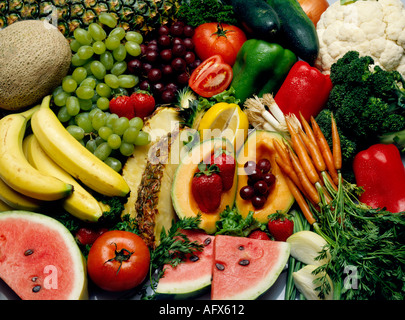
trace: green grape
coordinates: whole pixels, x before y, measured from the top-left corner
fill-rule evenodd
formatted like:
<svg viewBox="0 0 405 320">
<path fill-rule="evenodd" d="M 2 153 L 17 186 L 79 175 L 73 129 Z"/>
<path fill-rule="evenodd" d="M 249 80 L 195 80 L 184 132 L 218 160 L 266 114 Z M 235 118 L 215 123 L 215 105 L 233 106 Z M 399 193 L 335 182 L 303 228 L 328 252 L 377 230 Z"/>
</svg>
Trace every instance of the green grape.
<svg viewBox="0 0 405 320">
<path fill-rule="evenodd" d="M 133 117 L 135 118 L 130 119 L 129 123 L 130 127 L 134 127 L 134 128 L 138 129 L 139 132 L 142 128 L 144 124 L 142 118 L 138 117 Z"/>
<path fill-rule="evenodd" d="M 116 95 L 122 95 L 129 96 L 129 94 L 128 90 L 127 90 L 124 88 L 122 88 L 118 87 L 118 88 L 113 90 L 113 94 Z"/>
<path fill-rule="evenodd" d="M 83 59 L 80 59 L 79 55 L 78 57 L 78 53 L 74 53 L 71 60 L 71 64 L 76 67 L 81 66 L 83 66 L 87 61 Z"/>
<path fill-rule="evenodd" d="M 92 42 L 92 38 L 89 32 L 86 30 L 82 28 L 76 28 L 74 31 L 74 38 L 82 45 L 90 45 Z"/>
<path fill-rule="evenodd" d="M 91 99 L 82 99 L 78 98 L 81 110 L 86 111 L 90 110 L 92 106 L 92 102 Z"/>
<path fill-rule="evenodd" d="M 132 144 L 134 144 L 138 135 L 140 130 L 134 127 L 129 126 L 125 131 L 123 135 L 123 141 Z"/>
<path fill-rule="evenodd" d="M 98 131 L 99 129 L 105 125 L 107 119 L 107 115 L 103 112 L 96 112 L 93 116 L 91 120 L 92 120 L 92 125 L 94 129 Z"/>
<path fill-rule="evenodd" d="M 100 96 L 96 91 L 95 93 L 91 100 L 92 102 L 92 104 L 96 104 L 97 100 L 101 97 Z"/>
<path fill-rule="evenodd" d="M 99 96 L 104 97 L 110 97 L 111 93 L 111 88 L 106 84 L 101 82 L 97 84 L 96 88 L 96 92 L 97 92 Z"/>
<path fill-rule="evenodd" d="M 113 89 L 117 89 L 119 86 L 119 80 L 117 76 L 113 74 L 106 74 L 105 78 L 104 76 L 104 81 L 107 86 Z"/>
<path fill-rule="evenodd" d="M 70 43 L 70 47 L 73 52 L 77 52 L 79 49 L 81 45 L 80 42 L 79 42 L 75 39 L 73 39 Z"/>
<path fill-rule="evenodd" d="M 59 109 L 57 116 L 60 122 L 64 123 L 65 122 L 69 121 L 71 118 L 71 117 L 67 111 L 67 110 L 66 106 L 64 106 Z"/>
<path fill-rule="evenodd" d="M 114 17 L 114 16 L 108 13 L 102 12 L 98 17 L 99 21 L 103 24 L 107 25 L 110 28 L 115 28 L 117 24 L 117 20 Z"/>
<path fill-rule="evenodd" d="M 132 144 L 127 143 L 123 141 L 119 149 L 121 154 L 128 157 L 131 156 L 135 149 L 135 146 Z"/>
<path fill-rule="evenodd" d="M 76 68 L 75 68 L 72 74 L 72 78 L 76 81 L 77 84 L 80 84 L 87 76 L 87 72 L 85 68 L 83 67 L 78 67 Z"/>
<path fill-rule="evenodd" d="M 75 116 L 75 121 L 78 126 L 82 128 L 85 132 L 86 133 L 93 131 L 92 123 L 90 119 L 89 118 L 89 113 L 87 112 L 82 112 L 84 113 L 79 113 L 79 114 Z"/>
<path fill-rule="evenodd" d="M 120 117 L 117 114 L 113 113 L 109 115 L 107 119 L 106 126 L 110 127 L 112 130 L 115 121 Z"/>
<path fill-rule="evenodd" d="M 141 48 L 139 44 L 133 41 L 127 41 L 125 45 L 126 51 L 127 51 L 129 55 L 134 56 L 139 56 L 141 53 Z"/>
<path fill-rule="evenodd" d="M 113 130 L 109 127 L 105 126 L 103 126 L 99 128 L 98 133 L 101 138 L 106 141 L 107 141 L 109 136 L 113 134 Z"/>
<path fill-rule="evenodd" d="M 141 33 L 134 31 L 128 31 L 125 37 L 127 41 L 131 41 L 136 43 L 140 45 L 143 41 L 143 35 L 142 37 Z"/>
<path fill-rule="evenodd" d="M 113 29 L 109 34 L 109 36 L 116 36 L 121 40 L 125 37 L 126 33 L 124 29 L 121 27 L 117 27 Z"/>
<path fill-rule="evenodd" d="M 91 64 L 93 61 L 93 59 L 89 59 L 91 60 L 87 60 L 85 64 L 83 66 L 86 70 L 88 77 L 92 76 L 93 75 L 91 69 Z"/>
<path fill-rule="evenodd" d="M 118 76 L 122 74 L 126 71 L 127 67 L 127 65 L 125 61 L 120 61 L 122 62 L 115 62 L 110 72 L 115 75 Z"/>
<path fill-rule="evenodd" d="M 124 61 L 126 57 L 126 53 L 127 53 L 124 45 L 122 44 L 120 44 L 117 48 L 113 50 L 113 56 L 115 60 L 121 62 L 119 61 Z"/>
<path fill-rule="evenodd" d="M 70 95 L 71 94 L 64 91 L 62 92 L 61 92 L 56 95 L 55 94 L 54 101 L 55 105 L 60 107 L 65 106 L 67 98 L 70 96 Z"/>
<path fill-rule="evenodd" d="M 88 26 L 88 30 L 92 38 L 96 41 L 101 41 L 105 39 L 106 38 L 106 34 L 105 30 L 98 24 L 96 23 L 92 23 Z"/>
<path fill-rule="evenodd" d="M 96 108 L 93 108 L 93 109 L 89 111 L 88 116 L 90 120 L 92 120 L 94 116 L 98 113 L 103 113 L 100 109 Z"/>
<path fill-rule="evenodd" d="M 109 109 L 109 99 L 105 97 L 100 97 L 97 101 L 97 106 L 100 110 L 105 111 Z"/>
<path fill-rule="evenodd" d="M 63 90 L 62 86 L 57 86 L 59 87 L 56 87 L 52 93 L 52 97 L 55 98 L 55 96 L 65 91 Z"/>
<path fill-rule="evenodd" d="M 112 150 L 110 146 L 109 146 L 107 142 L 104 142 L 97 146 L 97 147 L 93 154 L 101 160 L 103 161 L 111 154 Z"/>
<path fill-rule="evenodd" d="M 83 99 L 91 99 L 94 95 L 94 89 L 88 86 L 82 85 L 76 89 L 76 94 L 78 98 Z"/>
<path fill-rule="evenodd" d="M 96 151 L 97 145 L 96 140 L 92 139 L 88 140 L 85 146 L 91 153 L 94 153 L 95 149 Z"/>
<path fill-rule="evenodd" d="M 114 132 L 120 136 L 122 136 L 127 128 L 129 127 L 129 122 L 128 118 L 124 117 L 118 117 L 114 122 L 112 128 Z"/>
<path fill-rule="evenodd" d="M 114 150 L 119 148 L 121 145 L 121 143 L 122 141 L 120 136 L 114 133 L 108 137 L 108 138 L 107 142 L 110 147 Z"/>
<path fill-rule="evenodd" d="M 139 146 L 143 146 L 149 144 L 151 140 L 149 133 L 142 131 L 140 131 L 134 143 L 135 145 Z"/>
<path fill-rule="evenodd" d="M 120 40 L 117 36 L 113 35 L 111 35 L 106 38 L 105 43 L 107 49 L 112 51 L 113 50 L 117 48 L 120 44 Z"/>
<path fill-rule="evenodd" d="M 99 61 L 92 61 L 91 65 L 90 66 L 92 72 L 95 77 L 100 80 L 103 79 L 106 74 L 106 69 L 103 64 Z"/>
<path fill-rule="evenodd" d="M 137 76 L 133 75 L 119 75 L 118 78 L 120 87 L 125 88 L 132 88 L 138 84 L 139 83 L 139 79 Z"/>
<path fill-rule="evenodd" d="M 106 142 L 104 139 L 99 136 L 95 138 L 96 145 L 98 146 L 103 143 Z"/>
<path fill-rule="evenodd" d="M 66 103 L 67 112 L 68 112 L 70 116 L 75 116 L 79 113 L 81 109 L 80 107 L 80 103 L 77 97 L 73 96 L 71 96 L 67 98 Z M 78 140 L 80 140 L 79 138 Z"/>
<path fill-rule="evenodd" d="M 62 83 L 62 87 L 65 92 L 71 93 L 75 91 L 77 87 L 77 82 L 71 77 L 73 76 L 67 76 L 63 79 Z"/>
<path fill-rule="evenodd" d="M 69 125 L 66 129 L 75 139 L 79 141 L 83 139 L 85 134 L 84 129 L 76 125 Z"/>
<path fill-rule="evenodd" d="M 117 172 L 120 172 L 122 168 L 122 163 L 117 159 L 113 157 L 108 157 L 103 161 L 114 170 Z"/>
<path fill-rule="evenodd" d="M 89 88 L 95 89 L 97 82 L 95 78 L 90 76 L 89 76 L 81 82 L 80 86 L 91 87 Z"/>
<path fill-rule="evenodd" d="M 100 55 L 106 51 L 106 47 L 104 43 L 105 42 L 99 41 L 97 41 L 93 43 L 92 48 L 94 52 L 95 53 L 99 55 Z"/>
<path fill-rule="evenodd" d="M 78 51 L 77 54 L 78 55 L 80 59 L 86 60 L 92 57 L 94 53 L 92 46 L 84 45 L 85 46 L 81 46 Z"/>
<path fill-rule="evenodd" d="M 106 51 L 100 55 L 100 61 L 104 66 L 106 70 L 111 70 L 114 64 L 114 58 L 111 52 L 110 51 Z"/>
</svg>

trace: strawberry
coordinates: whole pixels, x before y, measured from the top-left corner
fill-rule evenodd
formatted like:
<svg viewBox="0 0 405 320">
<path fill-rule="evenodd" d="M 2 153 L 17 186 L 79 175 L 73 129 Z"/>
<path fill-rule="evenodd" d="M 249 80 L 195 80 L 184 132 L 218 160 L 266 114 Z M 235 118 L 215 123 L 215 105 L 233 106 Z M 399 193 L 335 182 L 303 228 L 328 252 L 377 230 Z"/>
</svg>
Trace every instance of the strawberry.
<svg viewBox="0 0 405 320">
<path fill-rule="evenodd" d="M 276 213 L 269 215 L 268 229 L 273 236 L 276 241 L 286 241 L 287 238 L 293 234 L 293 232 L 294 222 L 286 214 L 280 213 Z"/>
<path fill-rule="evenodd" d="M 120 117 L 125 117 L 129 119 L 131 119 L 136 116 L 133 108 L 130 102 L 130 97 L 123 95 L 119 95 L 110 100 L 109 108 L 111 112 L 116 114 Z"/>
<path fill-rule="evenodd" d="M 259 230 L 253 230 L 248 236 L 248 238 L 263 240 L 271 240 L 269 236 L 268 236 L 266 232 Z"/>
<path fill-rule="evenodd" d="M 154 97 L 150 94 L 148 92 L 139 90 L 139 91 L 134 92 L 130 97 L 131 103 L 134 109 L 135 115 L 143 119 L 148 116 L 152 114 L 155 109 L 155 105 L 156 106 Z"/>
<path fill-rule="evenodd" d="M 218 208 L 221 202 L 222 184 L 222 180 L 218 173 L 220 171 L 216 165 L 208 165 L 201 162 L 198 166 L 199 171 L 195 173 L 192 182 L 192 193 L 194 198 L 202 212 L 208 213 L 211 212 L 215 212 Z"/>
<path fill-rule="evenodd" d="M 231 189 L 233 185 L 235 173 L 236 163 L 235 165 L 235 160 L 228 151 L 221 149 L 217 149 L 211 157 L 210 163 L 218 166 L 219 170 L 219 175 L 221 176 L 223 183 L 223 192 Z"/>
</svg>

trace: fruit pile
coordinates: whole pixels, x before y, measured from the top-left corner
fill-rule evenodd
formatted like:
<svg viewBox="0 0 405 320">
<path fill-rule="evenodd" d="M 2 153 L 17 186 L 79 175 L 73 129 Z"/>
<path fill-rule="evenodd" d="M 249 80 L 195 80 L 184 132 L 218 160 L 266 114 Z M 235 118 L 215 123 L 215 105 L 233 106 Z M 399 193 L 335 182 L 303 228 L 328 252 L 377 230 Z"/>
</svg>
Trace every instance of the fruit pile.
<svg viewBox="0 0 405 320">
<path fill-rule="evenodd" d="M 195 29 L 178 20 L 169 26 L 165 25 L 161 26 L 157 31 L 157 36 L 141 46 L 142 52 L 139 57 L 128 62 L 128 68 L 130 72 L 140 78 L 139 86 L 141 90 L 151 90 L 155 98 L 158 103 L 171 103 L 175 101 L 177 91 L 187 85 L 192 71 L 202 62 L 196 55 L 194 51 L 194 44 L 192 38 Z"/>
</svg>

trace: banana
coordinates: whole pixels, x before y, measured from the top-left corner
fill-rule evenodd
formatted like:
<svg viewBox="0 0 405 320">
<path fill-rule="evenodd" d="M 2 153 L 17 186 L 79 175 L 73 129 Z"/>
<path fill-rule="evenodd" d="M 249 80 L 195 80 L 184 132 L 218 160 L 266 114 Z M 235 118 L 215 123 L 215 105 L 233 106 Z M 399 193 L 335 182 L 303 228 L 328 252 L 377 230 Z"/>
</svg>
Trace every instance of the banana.
<svg viewBox="0 0 405 320">
<path fill-rule="evenodd" d="M 36 199 L 30 198 L 16 191 L 5 183 L 1 178 L 0 181 L 0 200 L 11 208 L 16 209 L 30 211 L 37 211 L 41 206 L 41 201 Z"/>
<path fill-rule="evenodd" d="M 28 121 L 39 108 L 38 106 L 21 113 L 10 114 L 4 117 L 0 121 L 0 178 L 8 185 L 16 191 L 29 197 L 36 199 L 50 201 L 61 199 L 71 194 L 73 187 L 70 185 L 56 178 L 42 173 L 30 165 L 23 153 L 22 144 Z"/>
<path fill-rule="evenodd" d="M 89 151 L 78 142 L 74 137 L 70 135 L 49 106 L 50 96 L 46 96 L 43 100 L 40 108 L 34 114 L 31 120 L 31 126 L 34 134 L 37 138 L 42 148 L 56 163 L 70 174 L 76 179 L 79 180 L 88 187 L 101 194 L 108 196 L 126 196 L 129 192 L 129 187 L 123 177 Z"/>
<path fill-rule="evenodd" d="M 100 217 L 102 216 L 103 212 L 99 202 L 72 177 L 72 176 L 59 166 L 44 152 L 35 136 L 31 134 L 24 139 L 23 144 L 23 148 L 26 152 L 26 156 L 30 164 L 41 172 L 48 174 L 70 184 L 74 187 L 73 193 L 69 196 L 63 199 L 63 208 L 72 215 L 82 220 L 90 222 L 97 222 Z"/>
<path fill-rule="evenodd" d="M 9 205 L 4 202 L 0 200 L 0 212 L 11 211 L 13 210 L 13 208 L 9 206 Z"/>
</svg>

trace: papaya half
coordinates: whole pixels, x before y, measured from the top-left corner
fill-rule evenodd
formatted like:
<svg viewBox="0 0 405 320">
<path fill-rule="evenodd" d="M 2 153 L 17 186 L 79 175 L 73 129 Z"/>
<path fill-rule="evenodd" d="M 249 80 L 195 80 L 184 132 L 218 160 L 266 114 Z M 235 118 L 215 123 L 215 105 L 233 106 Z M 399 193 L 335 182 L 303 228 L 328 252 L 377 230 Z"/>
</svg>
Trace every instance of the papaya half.
<svg viewBox="0 0 405 320">
<path fill-rule="evenodd" d="M 284 176 L 277 164 L 275 158 L 277 154 L 272 141 L 277 140 L 282 143 L 284 139 L 281 135 L 275 132 L 260 130 L 255 130 L 249 135 L 240 151 L 238 152 L 237 159 L 238 183 L 235 205 L 241 215 L 245 218 L 251 210 L 254 212 L 254 216 L 259 222 L 267 223 L 269 215 L 278 211 L 288 212 L 294 202 L 294 198 L 289 189 Z M 256 163 L 261 159 L 266 159 L 270 161 L 271 167 L 271 172 L 275 178 L 274 182 L 269 188 L 264 205 L 260 208 L 255 207 L 250 200 L 241 199 L 240 189 L 249 184 L 248 180 L 249 176 L 244 167 L 245 164 L 249 161 Z"/>
</svg>

